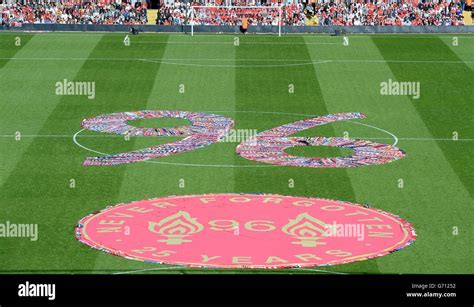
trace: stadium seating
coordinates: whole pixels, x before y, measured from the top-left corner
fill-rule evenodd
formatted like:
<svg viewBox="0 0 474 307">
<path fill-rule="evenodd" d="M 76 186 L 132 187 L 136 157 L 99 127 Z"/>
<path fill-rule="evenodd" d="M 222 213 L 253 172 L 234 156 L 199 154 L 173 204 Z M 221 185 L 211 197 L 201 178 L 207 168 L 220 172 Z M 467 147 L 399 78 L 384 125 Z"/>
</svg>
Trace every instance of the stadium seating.
<svg viewBox="0 0 474 307">
<path fill-rule="evenodd" d="M 438 26 L 459 26 L 465 24 L 473 24 L 468 12 L 463 12 L 462 5 L 459 0 L 454 0 L 450 2 L 398 3 L 379 2 L 375 3 L 312 3 L 308 5 L 300 3 L 285 4 L 282 8 L 274 4 L 257 7 L 217 7 L 213 6 L 196 8 L 192 8 L 190 4 L 178 2 L 168 4 L 160 10 L 147 10 L 145 6 L 140 3 L 104 4 L 87 2 L 83 4 L 38 2 L 29 4 L 23 4 L 17 3 L 0 6 L 1 23 L 12 26 L 35 23 L 82 24 L 109 24 L 132 25 L 142 24 L 181 25 L 186 24 L 192 19 L 194 24 L 205 25 L 240 25 L 243 18 L 247 19 L 249 25 L 278 25 L 281 19 L 283 25 L 301 26 L 308 25 L 335 26 L 419 26 L 423 25 Z M 189 18 L 193 12 L 193 18 Z"/>
</svg>

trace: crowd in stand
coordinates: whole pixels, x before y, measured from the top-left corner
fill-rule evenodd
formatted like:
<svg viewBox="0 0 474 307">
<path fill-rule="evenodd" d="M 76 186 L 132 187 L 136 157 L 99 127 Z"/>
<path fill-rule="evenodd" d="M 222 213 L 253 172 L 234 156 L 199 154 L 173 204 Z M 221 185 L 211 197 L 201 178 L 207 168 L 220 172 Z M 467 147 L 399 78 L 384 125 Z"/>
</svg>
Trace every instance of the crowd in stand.
<svg viewBox="0 0 474 307">
<path fill-rule="evenodd" d="M 283 25 L 299 26 L 307 24 L 346 26 L 358 25 L 393 26 L 446 25 L 463 25 L 463 0 L 455 0 L 444 2 L 438 0 L 415 4 L 409 2 L 404 4 L 384 2 L 372 3 L 313 3 L 308 5 L 298 4 L 286 4 L 280 13 L 279 7 L 272 4 L 259 8 L 235 8 L 213 7 L 191 9 L 191 4 L 177 1 L 161 7 L 158 12 L 156 23 L 162 25 L 180 25 L 193 23 L 197 25 L 240 25 L 243 17 L 247 19 L 249 25 L 277 25 L 281 19 Z M 90 24 L 123 24 L 127 25 L 147 23 L 147 16 L 146 7 L 139 2 L 134 4 L 128 3 L 100 4 L 87 2 L 82 4 L 37 2 L 28 4 L 17 3 L 5 5 L 0 5 L 0 24 L 15 26 L 25 23 Z"/>
<path fill-rule="evenodd" d="M 308 13 L 317 16 L 319 25 L 337 25 L 346 26 L 359 25 L 392 26 L 410 26 L 431 25 L 438 26 L 463 25 L 463 9 L 461 1 L 451 2 L 440 2 L 435 1 L 415 4 L 407 3 L 403 4 L 382 2 L 378 3 L 353 3 L 348 5 L 342 4 L 333 5 L 327 4 L 319 5 L 315 5 L 305 8 Z"/>
<path fill-rule="evenodd" d="M 55 24 L 123 24 L 127 25 L 136 24 L 147 24 L 147 19 L 146 9 L 139 1 L 133 5 L 130 3 L 123 3 L 119 4 L 115 3 L 109 4 L 85 3 L 81 4 L 65 3 L 54 3 L 38 2 L 36 3 L 24 4 L 16 3 L 4 5 L 0 5 L 0 24 L 12 26 L 20 26 L 23 24 Z"/>
<path fill-rule="evenodd" d="M 191 4 L 182 2 L 175 2 L 174 4 L 168 5 L 159 10 L 157 20 L 157 24 L 164 25 L 180 25 L 193 22 L 196 25 L 232 25 L 230 26 L 240 25 L 243 17 L 247 19 L 249 25 L 277 25 L 279 20 L 283 18 L 286 25 L 304 25 L 307 18 L 304 12 L 302 4 L 289 4 L 285 6 L 281 13 L 278 5 L 259 6 L 259 7 L 239 8 L 213 7 L 206 7 L 194 8 L 191 14 Z"/>
<path fill-rule="evenodd" d="M 252 8 L 217 8 L 213 7 L 205 8 L 195 8 L 192 17 L 190 5 L 179 1 L 164 7 L 158 12 L 157 24 L 166 25 L 181 25 L 193 21 L 195 25 L 239 25 L 244 15 L 250 25 L 277 25 L 280 17 L 284 25 L 306 25 L 311 21 L 315 24 L 348 26 L 357 25 L 395 26 L 444 25 L 463 25 L 463 6 L 461 1 L 455 0 L 451 2 L 441 2 L 435 1 L 415 4 L 411 3 L 404 4 L 383 2 L 375 3 L 352 3 L 348 4 L 342 3 L 337 4 L 333 3 L 315 3 L 305 6 L 301 4 L 289 4 L 284 7 L 281 17 L 278 8 L 272 5 L 264 7 L 266 9 Z"/>
</svg>

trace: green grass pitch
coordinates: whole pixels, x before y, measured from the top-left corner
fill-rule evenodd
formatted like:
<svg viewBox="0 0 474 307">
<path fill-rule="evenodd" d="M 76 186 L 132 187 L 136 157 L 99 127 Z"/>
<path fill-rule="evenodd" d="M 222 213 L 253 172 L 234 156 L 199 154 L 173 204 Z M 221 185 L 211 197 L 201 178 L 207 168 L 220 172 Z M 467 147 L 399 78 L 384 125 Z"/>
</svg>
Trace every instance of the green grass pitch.
<svg viewBox="0 0 474 307">
<path fill-rule="evenodd" d="M 474 273 L 473 256 L 474 132 L 474 35 L 459 35 L 457 47 L 449 35 L 349 35 L 349 45 L 344 47 L 342 38 L 322 35 L 282 36 L 238 36 L 240 44 L 235 47 L 233 35 L 167 35 L 145 34 L 131 37 L 131 46 L 123 46 L 124 34 L 42 33 L 0 33 L 0 223 L 38 223 L 39 239 L 35 242 L 22 238 L 0 238 L 0 273 L 140 273 L 160 274 L 233 273 L 304 273 L 311 274 L 350 273 L 422 273 Z M 228 192 L 263 193 L 320 197 L 362 203 L 399 215 L 413 224 L 417 232 L 417 241 L 399 252 L 366 261 L 312 270 L 207 270 L 154 265 L 112 256 L 92 249 L 76 241 L 73 228 L 81 218 L 108 205 L 162 196 Z M 109 167 L 86 167 L 81 165 L 85 157 L 96 155 L 73 143 L 73 135 L 81 129 L 80 123 L 85 118 L 101 114 L 145 109 L 203 111 L 225 115 L 236 120 L 235 128 L 264 130 L 305 118 L 304 114 L 319 115 L 340 112 L 364 112 L 368 119 L 357 121 L 373 127 L 340 122 L 311 129 L 298 135 L 342 136 L 347 131 L 352 138 L 363 138 L 390 144 L 398 137 L 398 146 L 407 153 L 406 158 L 388 164 L 348 169 L 309 169 L 293 167 L 258 167 L 264 164 L 243 159 L 235 153 L 236 143 L 218 143 L 195 151 L 155 160 L 163 163 L 138 163 Z M 84 130 L 77 139 L 83 147 L 106 153 L 119 153 L 174 140 L 169 138 L 123 138 Z M 55 96 L 55 83 L 65 79 L 72 81 L 95 81 L 96 99 L 79 96 Z M 380 83 L 388 80 L 421 82 L 421 95 L 419 99 L 408 96 L 380 96 Z M 327 156 L 347 154 L 339 149 L 312 148 L 291 149 L 293 154 L 312 156 Z M 158 119 L 133 123 L 152 127 L 174 125 L 182 122 Z M 224 166 L 184 166 L 179 164 L 220 165 Z M 179 188 L 179 179 L 185 179 L 185 188 Z M 15 140 L 15 132 L 21 132 L 21 141 Z M 70 188 L 70 179 L 75 179 L 76 188 Z M 294 94 L 288 91 L 290 83 L 294 86 Z M 294 188 L 289 187 L 289 179 L 294 179 Z M 179 93 L 180 85 L 184 85 L 185 93 Z M 20 46 L 15 45 L 16 37 L 21 39 Z M 453 140 L 453 133 L 457 133 L 459 140 Z"/>
</svg>

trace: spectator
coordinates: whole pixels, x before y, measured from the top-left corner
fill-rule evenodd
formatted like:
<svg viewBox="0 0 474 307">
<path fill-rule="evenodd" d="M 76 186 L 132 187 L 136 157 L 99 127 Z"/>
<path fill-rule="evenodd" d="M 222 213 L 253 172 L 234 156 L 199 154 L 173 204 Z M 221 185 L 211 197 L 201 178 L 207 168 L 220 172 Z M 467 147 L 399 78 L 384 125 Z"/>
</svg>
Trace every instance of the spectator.
<svg viewBox="0 0 474 307">
<path fill-rule="evenodd" d="M 68 2 L 62 3 L 55 3 L 37 2 L 28 4 L 13 3 L 13 4 L 0 5 L 0 16 L 5 24 L 9 23 L 13 26 L 20 26 L 25 23 L 29 24 L 44 23 L 71 24 L 123 24 L 127 25 L 140 24 L 147 24 L 147 15 L 146 8 L 138 1 L 134 6 L 130 3 L 112 4 L 87 3 L 79 4 L 73 4 Z"/>
<path fill-rule="evenodd" d="M 299 3 L 294 3 L 283 6 L 281 14 L 278 5 L 272 3 L 258 7 L 251 7 L 247 8 L 237 7 L 230 8 L 226 7 L 191 8 L 191 4 L 178 1 L 160 7 L 155 23 L 162 25 L 178 25 L 189 24 L 192 20 L 195 25 L 222 25 L 241 26 L 242 18 L 246 18 L 249 25 L 278 25 L 281 19 L 283 25 L 302 26 L 308 24 L 316 24 L 324 26 L 418 26 L 422 25 L 439 26 L 463 25 L 463 13 L 464 0 L 453 0 L 449 2 L 428 1 L 423 3 L 390 3 L 386 2 L 368 3 L 313 3 L 306 5 Z M 46 23 L 69 24 L 110 24 L 133 25 L 148 23 L 146 5 L 141 2 L 131 3 L 120 3 L 102 4 L 86 2 L 82 4 L 64 3 L 47 3 L 42 1 L 28 4 L 13 3 L 0 5 L 0 23 L 9 26 L 20 26 L 24 24 Z"/>
</svg>

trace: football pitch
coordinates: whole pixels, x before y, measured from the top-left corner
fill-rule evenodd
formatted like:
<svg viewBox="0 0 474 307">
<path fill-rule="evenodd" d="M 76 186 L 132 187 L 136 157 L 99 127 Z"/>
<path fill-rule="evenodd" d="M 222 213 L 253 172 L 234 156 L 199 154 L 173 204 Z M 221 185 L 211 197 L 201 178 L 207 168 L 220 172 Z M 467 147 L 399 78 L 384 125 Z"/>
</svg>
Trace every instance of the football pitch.
<svg viewBox="0 0 474 307">
<path fill-rule="evenodd" d="M 124 44 L 125 34 L 83 33 L 0 33 L 0 223 L 38 224 L 38 239 L 0 237 L 0 273 L 22 273 L 191 274 L 214 273 L 329 274 L 473 274 L 474 136 L 474 35 L 350 35 L 346 38 L 324 35 L 263 36 L 257 35 L 183 35 L 143 34 L 129 37 L 130 45 Z M 219 193 L 259 193 L 324 198 L 364 204 L 396 215 L 412 224 L 418 237 L 414 243 L 394 253 L 366 260 L 332 266 L 286 269 L 205 269 L 141 262 L 111 255 L 91 248 L 76 240 L 75 227 L 83 217 L 112 205 L 172 195 L 194 195 Z M 404 158 L 386 164 L 347 168 L 317 168 L 280 166 L 244 159 L 235 152 L 241 140 L 221 142 L 191 151 L 141 162 L 109 166 L 84 166 L 85 158 L 132 151 L 179 140 L 181 137 L 129 137 L 86 130 L 80 125 L 84 119 L 104 114 L 142 110 L 161 110 L 212 113 L 232 119 L 236 130 L 263 131 L 305 119 L 336 113 L 362 112 L 367 118 L 330 123 L 299 132 L 293 136 L 345 137 L 395 145 L 406 153 Z M 324 146 L 291 147 L 286 153 L 309 157 L 333 157 L 351 154 L 349 149 Z M 130 125 L 154 128 L 187 125 L 189 121 L 173 118 L 131 120 Z M 89 82 L 94 84 L 93 96 L 58 90 L 58 83 Z M 405 82 L 420 91 L 397 91 L 393 86 Z"/>
</svg>

